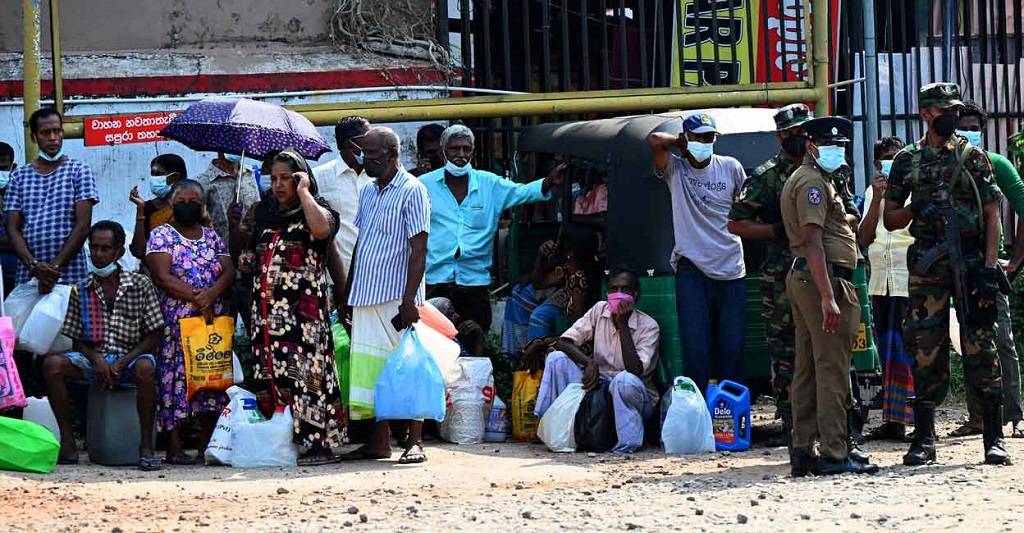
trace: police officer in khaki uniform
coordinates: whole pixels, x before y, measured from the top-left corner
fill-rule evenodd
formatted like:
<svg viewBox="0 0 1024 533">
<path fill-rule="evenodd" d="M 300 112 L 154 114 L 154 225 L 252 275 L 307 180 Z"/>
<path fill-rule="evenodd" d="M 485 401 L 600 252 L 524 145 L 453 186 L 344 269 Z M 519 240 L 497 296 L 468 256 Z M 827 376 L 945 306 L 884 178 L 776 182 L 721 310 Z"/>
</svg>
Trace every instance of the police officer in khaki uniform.
<svg viewBox="0 0 1024 533">
<path fill-rule="evenodd" d="M 844 202 L 831 177 L 845 162 L 845 147 L 851 138 L 852 122 L 838 117 L 823 117 L 807 121 L 803 126 L 808 135 L 807 152 L 803 163 L 786 181 L 780 201 L 783 221 L 794 260 L 785 284 L 795 325 L 796 357 L 791 393 L 793 424 L 790 453 L 792 474 L 795 478 L 810 474 L 877 473 L 878 466 L 850 460 L 847 446 L 847 408 L 850 391 L 849 376 L 851 355 L 860 319 L 859 299 L 852 278 L 857 262 L 856 236 L 846 217 Z M 820 459 L 813 454 L 816 436 L 820 442 Z"/>
</svg>

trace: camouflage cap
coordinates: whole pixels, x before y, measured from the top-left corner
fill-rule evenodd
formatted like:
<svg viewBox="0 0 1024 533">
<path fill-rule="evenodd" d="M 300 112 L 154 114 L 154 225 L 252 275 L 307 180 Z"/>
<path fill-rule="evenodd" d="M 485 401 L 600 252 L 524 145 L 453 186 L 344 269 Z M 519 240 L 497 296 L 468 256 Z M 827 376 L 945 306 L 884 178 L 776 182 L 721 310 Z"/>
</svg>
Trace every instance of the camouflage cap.
<svg viewBox="0 0 1024 533">
<path fill-rule="evenodd" d="M 778 110 L 773 117 L 776 125 L 777 131 L 780 131 L 799 126 L 813 118 L 813 114 L 806 104 L 797 103 L 786 106 Z"/>
<path fill-rule="evenodd" d="M 919 90 L 919 107 L 923 108 L 931 106 L 939 106 L 943 108 L 962 106 L 960 87 L 956 83 L 950 82 L 938 82 L 922 86 Z"/>
</svg>

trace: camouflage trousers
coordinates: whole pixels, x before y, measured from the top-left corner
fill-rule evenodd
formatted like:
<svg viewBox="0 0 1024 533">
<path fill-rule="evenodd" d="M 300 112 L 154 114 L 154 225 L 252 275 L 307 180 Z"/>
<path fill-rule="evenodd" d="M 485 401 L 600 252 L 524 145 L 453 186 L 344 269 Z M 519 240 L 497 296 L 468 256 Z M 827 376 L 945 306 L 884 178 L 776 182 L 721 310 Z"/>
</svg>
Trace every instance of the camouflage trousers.
<svg viewBox="0 0 1024 533">
<path fill-rule="evenodd" d="M 790 302 L 786 293 L 785 275 L 775 276 L 764 274 L 760 280 L 762 299 L 762 316 L 765 322 L 766 340 L 772 366 L 772 386 L 778 415 L 791 416 L 791 405 L 790 390 L 793 379 L 795 357 L 795 333 Z"/>
<path fill-rule="evenodd" d="M 949 310 L 954 284 L 947 261 L 939 261 L 928 276 L 910 275 L 909 306 L 904 325 L 905 352 L 915 360 L 914 379 L 916 399 L 941 404 L 948 392 L 950 369 Z M 965 387 L 984 402 L 1002 404 L 1002 379 L 996 345 L 997 293 L 990 294 L 973 292 L 968 295 L 966 305 L 970 317 L 966 322 L 961 319 L 962 357 Z"/>
</svg>

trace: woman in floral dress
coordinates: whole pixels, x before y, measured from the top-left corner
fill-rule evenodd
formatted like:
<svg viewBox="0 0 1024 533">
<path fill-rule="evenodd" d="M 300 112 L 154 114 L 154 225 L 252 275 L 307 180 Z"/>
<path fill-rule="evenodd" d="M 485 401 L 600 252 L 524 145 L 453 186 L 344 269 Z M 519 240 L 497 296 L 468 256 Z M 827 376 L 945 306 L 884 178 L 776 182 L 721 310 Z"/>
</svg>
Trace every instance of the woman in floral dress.
<svg viewBox="0 0 1024 533">
<path fill-rule="evenodd" d="M 183 318 L 206 315 L 214 316 L 225 314 L 222 298 L 235 280 L 235 271 L 226 247 L 214 230 L 204 225 L 205 211 L 203 187 L 197 181 L 185 179 L 174 184 L 170 199 L 174 211 L 171 222 L 153 229 L 147 244 L 146 263 L 156 284 L 161 290 L 161 305 L 167 329 L 158 360 L 158 376 L 159 390 L 157 420 L 161 431 L 170 431 L 166 462 L 172 464 L 190 464 L 203 461 L 205 448 L 218 416 L 228 401 L 225 393 L 200 391 L 188 398 L 179 320 Z M 192 458 L 185 454 L 179 436 L 180 423 L 194 415 L 199 416 L 202 431 L 198 457 Z"/>
<path fill-rule="evenodd" d="M 317 184 L 304 158 L 294 150 L 288 149 L 274 157 L 271 169 L 271 192 L 256 206 L 254 240 L 242 259 L 243 268 L 254 273 L 252 347 L 256 365 L 255 374 L 262 397 L 277 405 L 290 405 L 294 420 L 294 443 L 308 449 L 299 459 L 301 465 L 325 464 L 337 460 L 331 449 L 342 444 L 343 413 L 329 326 L 329 308 L 327 274 L 328 253 L 339 224 L 339 217 L 318 194 Z"/>
</svg>

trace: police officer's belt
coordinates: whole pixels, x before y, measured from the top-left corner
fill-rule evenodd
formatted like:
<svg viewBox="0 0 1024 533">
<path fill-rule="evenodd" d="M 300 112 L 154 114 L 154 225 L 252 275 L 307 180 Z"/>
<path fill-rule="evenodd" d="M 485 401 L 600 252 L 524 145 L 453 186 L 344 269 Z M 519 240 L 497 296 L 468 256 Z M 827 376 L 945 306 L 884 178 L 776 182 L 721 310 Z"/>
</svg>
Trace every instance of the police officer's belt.
<svg viewBox="0 0 1024 533">
<path fill-rule="evenodd" d="M 833 276 L 848 281 L 852 283 L 853 279 L 854 270 L 834 263 L 829 263 L 828 265 Z M 793 270 L 806 272 L 810 272 L 808 264 L 805 258 L 801 257 L 796 257 L 793 262 Z"/>
</svg>

